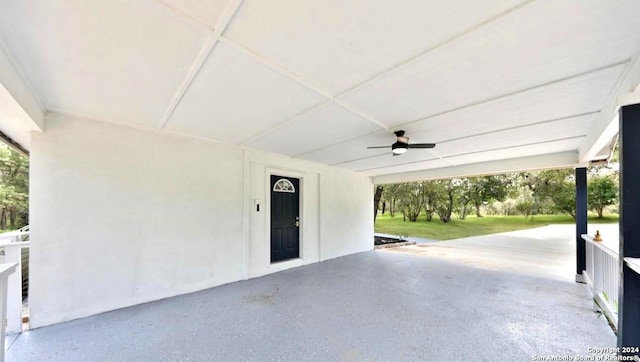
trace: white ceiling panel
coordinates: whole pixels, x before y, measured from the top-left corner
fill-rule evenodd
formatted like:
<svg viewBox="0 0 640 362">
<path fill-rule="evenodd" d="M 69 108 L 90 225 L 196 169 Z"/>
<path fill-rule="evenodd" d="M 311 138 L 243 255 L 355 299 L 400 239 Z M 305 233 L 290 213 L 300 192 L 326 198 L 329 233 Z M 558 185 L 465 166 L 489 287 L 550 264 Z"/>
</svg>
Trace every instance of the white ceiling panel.
<svg viewBox="0 0 640 362">
<path fill-rule="evenodd" d="M 451 149 L 444 141 L 449 141 L 481 134 L 487 135 L 475 137 L 480 141 L 490 144 L 500 141 L 501 137 L 493 133 L 502 130 L 556 120 L 560 125 L 569 124 L 579 128 L 578 132 L 570 131 L 566 136 L 559 133 L 567 130 L 565 126 L 543 134 L 538 142 L 544 141 L 544 136 L 555 139 L 584 135 L 597 115 L 598 111 L 609 95 L 611 89 L 623 70 L 624 66 L 616 66 L 599 71 L 493 101 L 469 107 L 421 121 L 402 126 L 413 143 L 440 143 L 432 152 L 442 157 L 464 152 Z M 377 145 L 374 141 L 364 138 L 333 146 L 305 155 L 304 158 L 328 164 L 344 163 L 338 167 L 357 169 L 371 168 L 375 162 L 380 162 L 380 167 L 407 162 L 407 156 L 417 170 L 421 165 L 415 163 L 421 160 L 417 157 L 433 158 L 432 154 L 415 153 L 411 152 L 400 157 L 359 159 L 376 155 L 366 146 Z M 395 137 L 389 134 L 383 137 L 389 145 L 395 141 Z M 352 159 L 357 167 L 347 166 Z"/>
<path fill-rule="evenodd" d="M 207 30 L 182 17 L 176 17 L 174 11 L 154 1 L 91 1 L 77 0 L 39 1 L 3 1 L 0 13 L 0 38 L 13 56 L 17 66 L 27 77 L 37 95 L 47 109 L 82 115 L 98 119 L 151 127 L 161 119 L 167 105 L 171 100 L 205 41 Z"/>
<path fill-rule="evenodd" d="M 452 164 L 445 160 L 441 159 L 434 159 L 432 160 L 400 164 L 383 168 L 379 168 L 361 171 L 364 174 L 370 176 L 375 176 L 387 174 L 391 174 L 407 172 L 418 170 L 426 170 L 452 166 Z"/>
<path fill-rule="evenodd" d="M 212 29 L 216 24 L 226 6 L 230 0 L 158 0 L 178 10 L 202 23 Z"/>
<path fill-rule="evenodd" d="M 445 160 L 452 164 L 457 165 L 498 160 L 515 158 L 538 155 L 549 154 L 560 152 L 577 150 L 584 137 L 580 137 L 568 140 L 561 140 L 535 144 L 488 151 L 472 153 L 446 158 Z"/>
<path fill-rule="evenodd" d="M 278 73 L 245 54 L 223 44 L 218 43 L 203 66 L 173 113 L 165 128 L 177 132 L 239 144 L 327 100 L 323 96 L 300 85 L 284 75 Z"/>
<path fill-rule="evenodd" d="M 519 158 L 523 157 L 555 153 L 576 150 L 583 138 L 579 137 L 574 139 L 569 140 L 553 141 L 540 144 L 528 145 L 489 151 L 465 154 L 444 159 L 431 160 L 418 163 L 409 163 L 372 170 L 364 171 L 361 173 L 371 176 L 387 175 L 399 173 L 449 167 L 475 163 Z"/>
<path fill-rule="evenodd" d="M 285 66 L 332 93 L 337 94 L 377 74 L 475 26 L 524 2 L 523 0 L 486 0 L 417 1 L 411 0 L 386 1 L 298 0 L 245 0 L 224 35 Z"/>
<path fill-rule="evenodd" d="M 308 152 L 297 156 L 303 159 L 330 165 L 333 165 L 348 161 L 364 158 L 373 157 L 377 155 L 387 155 L 391 153 L 389 149 L 367 149 L 368 146 L 381 146 L 390 145 L 396 140 L 396 136 L 386 130 L 381 132 L 357 138 Z"/>
<path fill-rule="evenodd" d="M 254 141 L 247 144 L 248 147 L 270 152 L 292 156 L 301 154 L 356 137 L 384 129 L 378 126 L 335 103 L 331 103 L 318 109 L 300 116 L 283 126 Z"/>
<path fill-rule="evenodd" d="M 520 145 L 527 144 L 543 143 L 551 140 L 566 139 L 571 139 L 577 137 L 582 137 L 586 135 L 594 119 L 594 115 L 586 115 L 553 121 L 543 122 L 538 124 L 521 127 L 474 136 L 467 137 L 447 142 L 439 143 L 436 149 L 439 155 L 443 157 L 448 157 L 452 155 L 513 147 Z"/>
<path fill-rule="evenodd" d="M 546 143 L 550 141 L 565 140 L 567 145 L 574 146 L 575 138 L 584 136 L 590 127 L 593 116 L 588 115 L 553 121 L 512 129 L 440 143 L 432 150 L 413 149 L 400 156 L 392 156 L 390 152 L 384 155 L 356 160 L 339 164 L 337 166 L 357 171 L 362 171 L 366 173 L 370 171 L 381 172 L 382 168 L 401 166 L 402 172 L 419 169 L 425 166 L 424 161 L 431 161 L 435 158 L 441 157 L 446 164 L 451 165 L 450 161 L 452 156 L 459 155 L 477 154 L 482 152 L 494 150 L 504 150 L 523 145 L 532 145 L 538 143 Z M 428 140 L 411 138 L 410 143 L 428 142 Z"/>
<path fill-rule="evenodd" d="M 383 169 L 385 167 L 394 167 L 401 164 L 410 164 L 414 165 L 426 161 L 432 161 L 440 159 L 428 150 L 410 150 L 401 156 L 393 156 L 390 151 L 383 155 L 366 158 L 337 165 L 338 167 L 345 168 L 349 170 L 365 172 L 370 171 Z"/>
<path fill-rule="evenodd" d="M 600 68 L 630 59 L 640 42 L 640 2 L 632 0 L 625 1 L 593 0 L 589 1 L 536 1 L 522 7 L 474 32 L 416 60 L 408 65 L 344 95 L 341 99 L 390 126 L 394 126 L 468 105 Z"/>
<path fill-rule="evenodd" d="M 15 100 L 9 98 L 8 93 L 0 83 L 0 131 L 27 150 L 29 150 L 31 141 L 30 132 L 31 132 L 24 120 L 25 117 L 24 112 L 19 112 L 17 109 Z M 0 144 L 2 144 L 1 139 Z"/>
<path fill-rule="evenodd" d="M 431 139 L 432 142 L 440 142 L 513 127 L 584 114 L 590 114 L 594 117 L 589 121 L 593 122 L 598 112 L 606 101 L 617 79 L 624 70 L 624 66 L 617 66 L 546 86 L 537 88 L 511 96 L 454 111 L 401 126 L 406 130 L 407 134 Z"/>
<path fill-rule="evenodd" d="M 338 167 L 344 168 L 356 171 L 364 171 L 377 168 L 409 163 L 414 163 L 436 159 L 439 157 L 433 153 L 428 149 L 418 149 L 412 150 L 400 156 L 393 156 L 390 147 L 387 152 L 380 155 L 373 156 L 343 163 L 337 164 Z"/>
<path fill-rule="evenodd" d="M 24 77 L 43 109 L 139 127 L 204 138 L 377 175 L 560 152 L 576 150 L 587 133 L 587 141 L 599 138 L 600 120 L 609 119 L 616 97 L 636 83 L 640 62 L 634 57 L 640 49 L 640 0 L 505 0 L 399 1 L 225 0 L 88 0 L 15 0 L 0 2 L 0 43 L 19 78 Z M 387 129 L 405 129 L 412 143 L 430 142 L 439 143 L 435 150 L 414 150 L 400 157 L 392 157 L 389 148 L 367 150 L 367 146 L 390 146 L 397 138 Z M 10 134 L 24 141 L 25 134 Z"/>
</svg>

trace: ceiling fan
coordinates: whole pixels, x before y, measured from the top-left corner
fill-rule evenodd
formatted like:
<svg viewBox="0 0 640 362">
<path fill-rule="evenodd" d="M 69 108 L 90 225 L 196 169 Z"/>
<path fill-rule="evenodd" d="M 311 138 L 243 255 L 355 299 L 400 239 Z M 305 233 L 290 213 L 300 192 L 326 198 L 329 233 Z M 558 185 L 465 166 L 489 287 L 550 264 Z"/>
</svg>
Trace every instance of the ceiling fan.
<svg viewBox="0 0 640 362">
<path fill-rule="evenodd" d="M 393 156 L 398 156 L 408 151 L 408 149 L 426 149 L 433 148 L 437 145 L 434 143 L 423 143 L 409 144 L 409 137 L 404 137 L 405 131 L 403 130 L 399 130 L 394 132 L 397 138 L 396 142 L 389 146 L 376 146 L 366 147 L 369 149 L 388 148 L 390 147 L 392 150 Z"/>
</svg>

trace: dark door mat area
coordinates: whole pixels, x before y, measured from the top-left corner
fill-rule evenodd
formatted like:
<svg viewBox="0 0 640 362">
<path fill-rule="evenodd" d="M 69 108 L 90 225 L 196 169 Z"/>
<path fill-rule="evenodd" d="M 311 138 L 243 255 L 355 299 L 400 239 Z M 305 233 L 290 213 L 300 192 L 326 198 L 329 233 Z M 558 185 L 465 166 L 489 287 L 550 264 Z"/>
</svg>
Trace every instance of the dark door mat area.
<svg viewBox="0 0 640 362">
<path fill-rule="evenodd" d="M 403 239 L 377 236 L 374 236 L 374 249 L 381 249 L 401 246 L 412 245 L 416 244 L 416 242 Z"/>
</svg>

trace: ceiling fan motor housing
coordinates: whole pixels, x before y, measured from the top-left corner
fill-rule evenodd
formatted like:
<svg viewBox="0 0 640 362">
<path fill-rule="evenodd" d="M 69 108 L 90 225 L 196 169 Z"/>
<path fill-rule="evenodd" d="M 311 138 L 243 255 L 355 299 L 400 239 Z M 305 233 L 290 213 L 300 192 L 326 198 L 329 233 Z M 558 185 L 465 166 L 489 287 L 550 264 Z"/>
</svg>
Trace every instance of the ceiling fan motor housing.
<svg viewBox="0 0 640 362">
<path fill-rule="evenodd" d="M 401 154 L 407 152 L 408 148 L 408 143 L 397 141 L 392 146 L 392 152 L 395 154 Z"/>
</svg>

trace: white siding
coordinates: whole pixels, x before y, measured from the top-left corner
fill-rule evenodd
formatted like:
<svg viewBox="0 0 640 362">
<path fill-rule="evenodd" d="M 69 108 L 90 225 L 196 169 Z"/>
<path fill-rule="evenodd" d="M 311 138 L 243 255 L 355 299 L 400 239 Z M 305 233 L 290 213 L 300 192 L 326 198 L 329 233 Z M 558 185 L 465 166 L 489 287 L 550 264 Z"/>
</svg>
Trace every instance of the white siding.
<svg viewBox="0 0 640 362">
<path fill-rule="evenodd" d="M 30 303 L 31 327 L 38 327 L 149 301 L 186 293 L 356 252 L 372 249 L 372 185 L 368 177 L 317 164 L 246 151 L 232 146 L 163 134 L 54 114 L 48 117 L 44 134 L 32 134 L 31 171 L 31 227 L 32 239 Z M 301 259 L 273 265 L 269 264 L 269 257 L 266 174 L 283 171 L 302 178 L 302 212 Z M 263 200 L 260 213 L 255 212 L 255 199 Z"/>
</svg>

